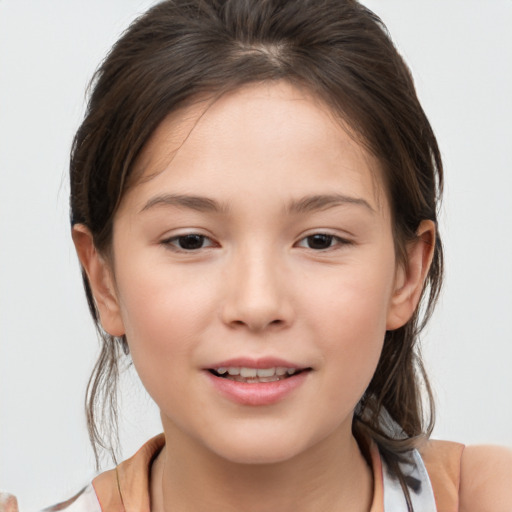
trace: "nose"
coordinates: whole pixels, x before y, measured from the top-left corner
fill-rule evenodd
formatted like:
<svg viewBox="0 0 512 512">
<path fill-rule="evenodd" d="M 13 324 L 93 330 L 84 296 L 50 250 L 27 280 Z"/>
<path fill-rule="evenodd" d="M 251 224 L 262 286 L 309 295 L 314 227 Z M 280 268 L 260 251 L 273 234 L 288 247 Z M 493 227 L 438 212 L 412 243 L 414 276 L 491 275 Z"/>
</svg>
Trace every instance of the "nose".
<svg viewBox="0 0 512 512">
<path fill-rule="evenodd" d="M 264 251 L 253 251 L 247 250 L 238 255 L 230 262 L 225 281 L 225 296 L 222 306 L 222 319 L 224 323 L 232 328 L 244 328 L 252 332 L 260 332 L 285 328 L 293 322 L 293 310 L 291 298 L 288 289 L 286 272 L 276 256 Z"/>
</svg>

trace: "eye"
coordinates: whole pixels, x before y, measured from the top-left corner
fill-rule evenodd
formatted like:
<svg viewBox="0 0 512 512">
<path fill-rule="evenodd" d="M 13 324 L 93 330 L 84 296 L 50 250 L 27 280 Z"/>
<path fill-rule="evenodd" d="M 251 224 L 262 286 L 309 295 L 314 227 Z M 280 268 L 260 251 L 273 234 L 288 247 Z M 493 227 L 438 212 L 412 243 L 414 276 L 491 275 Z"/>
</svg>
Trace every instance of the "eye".
<svg viewBox="0 0 512 512">
<path fill-rule="evenodd" d="M 161 242 L 167 246 L 171 246 L 171 248 L 181 251 L 195 251 L 209 247 L 213 247 L 214 243 L 207 236 L 195 233 L 191 233 L 172 237 Z"/>
<path fill-rule="evenodd" d="M 300 247 L 303 247 L 319 251 L 329 249 L 337 245 L 345 245 L 351 242 L 340 238 L 334 235 L 323 233 L 315 233 L 304 238 L 299 241 L 297 245 Z"/>
</svg>

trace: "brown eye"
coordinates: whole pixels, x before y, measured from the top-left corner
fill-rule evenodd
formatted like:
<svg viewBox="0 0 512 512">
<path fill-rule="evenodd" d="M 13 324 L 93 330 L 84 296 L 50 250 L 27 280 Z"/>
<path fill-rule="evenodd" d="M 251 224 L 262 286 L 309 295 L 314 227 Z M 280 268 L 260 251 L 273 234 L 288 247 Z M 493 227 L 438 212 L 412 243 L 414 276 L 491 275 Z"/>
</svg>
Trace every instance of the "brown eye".
<svg viewBox="0 0 512 512">
<path fill-rule="evenodd" d="M 201 235 L 192 234 L 178 237 L 177 242 L 180 248 L 186 250 L 196 250 L 202 248 L 204 243 L 205 237 Z"/>
<path fill-rule="evenodd" d="M 345 246 L 354 244 L 351 240 L 344 239 L 332 234 L 319 232 L 320 233 L 315 233 L 305 237 L 298 241 L 297 246 L 299 247 L 317 251 L 325 251 L 331 249 L 343 248 Z"/>
<path fill-rule="evenodd" d="M 180 251 L 196 251 L 205 248 L 214 246 L 212 242 L 207 236 L 195 233 L 187 234 L 173 237 L 164 241 L 163 244 L 169 246 L 174 249 Z"/>
<path fill-rule="evenodd" d="M 306 244 L 308 248 L 318 250 L 323 250 L 327 249 L 333 245 L 333 241 L 335 241 L 335 237 L 333 235 L 323 234 L 315 234 L 305 238 Z"/>
</svg>

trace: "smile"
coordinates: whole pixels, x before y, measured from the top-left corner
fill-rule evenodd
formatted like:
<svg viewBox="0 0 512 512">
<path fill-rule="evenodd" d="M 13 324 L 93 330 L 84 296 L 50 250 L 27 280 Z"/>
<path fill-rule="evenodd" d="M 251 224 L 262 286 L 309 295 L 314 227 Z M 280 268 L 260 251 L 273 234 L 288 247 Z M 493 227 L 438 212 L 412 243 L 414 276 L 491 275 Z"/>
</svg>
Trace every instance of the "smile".
<svg viewBox="0 0 512 512">
<path fill-rule="evenodd" d="M 238 382 L 253 383 L 257 383 L 274 382 L 286 379 L 303 371 L 302 369 L 285 367 L 255 368 L 247 367 L 220 367 L 208 370 L 215 376 Z"/>
</svg>

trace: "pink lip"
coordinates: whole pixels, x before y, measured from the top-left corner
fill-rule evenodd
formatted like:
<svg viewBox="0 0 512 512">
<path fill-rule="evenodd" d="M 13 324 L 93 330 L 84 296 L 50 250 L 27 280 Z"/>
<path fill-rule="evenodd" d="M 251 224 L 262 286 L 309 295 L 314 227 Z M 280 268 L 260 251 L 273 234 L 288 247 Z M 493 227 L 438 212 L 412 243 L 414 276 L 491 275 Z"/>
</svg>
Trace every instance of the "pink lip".
<svg viewBox="0 0 512 512">
<path fill-rule="evenodd" d="M 207 370 L 223 367 L 236 367 L 265 368 L 280 367 L 302 369 L 306 367 L 289 362 L 281 359 L 269 358 L 256 359 L 244 358 L 238 358 L 220 362 L 205 369 L 205 373 L 215 390 L 229 400 L 242 405 L 257 406 L 262 406 L 274 404 L 284 399 L 304 383 L 310 372 L 306 370 L 282 380 L 271 382 L 249 383 L 236 381 L 216 376 Z"/>
<path fill-rule="evenodd" d="M 265 368 L 282 367 L 300 369 L 306 368 L 305 366 L 277 358 L 268 357 L 255 359 L 253 358 L 242 357 L 240 358 L 235 358 L 215 363 L 204 369 L 212 369 L 224 367 L 228 368 L 231 367 L 244 367 L 260 369 Z"/>
</svg>

